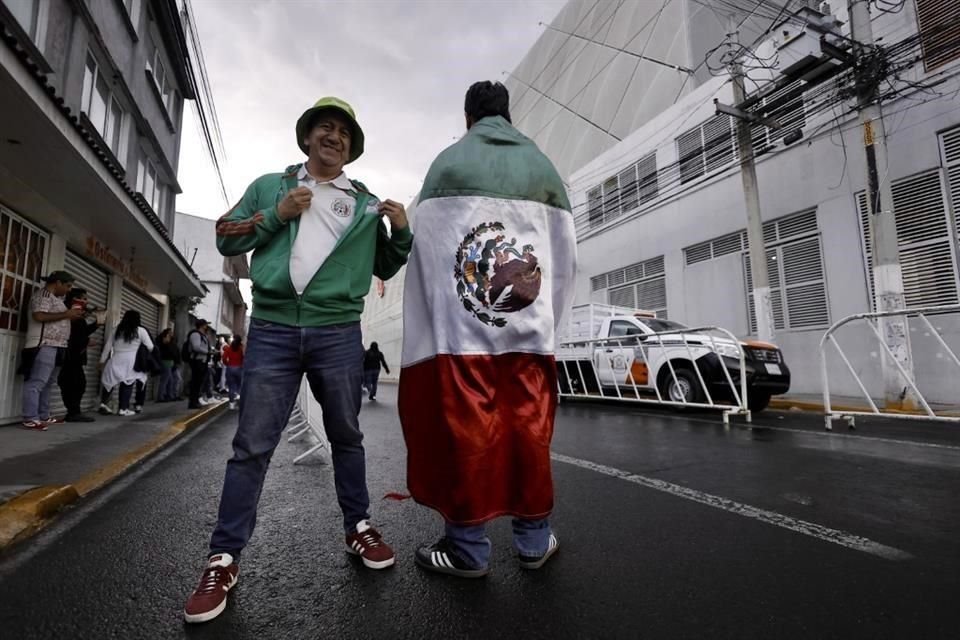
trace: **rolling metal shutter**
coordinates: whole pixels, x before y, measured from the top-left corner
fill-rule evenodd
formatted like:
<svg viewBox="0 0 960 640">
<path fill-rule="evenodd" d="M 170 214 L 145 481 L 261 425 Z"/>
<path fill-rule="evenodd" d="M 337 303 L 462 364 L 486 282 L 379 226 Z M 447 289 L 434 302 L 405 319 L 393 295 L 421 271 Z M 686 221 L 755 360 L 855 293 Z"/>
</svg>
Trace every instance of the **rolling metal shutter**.
<svg viewBox="0 0 960 640">
<path fill-rule="evenodd" d="M 139 311 L 141 318 L 141 324 L 148 332 L 155 344 L 159 330 L 159 322 L 160 304 L 151 297 L 130 287 L 125 284 L 122 289 L 121 302 L 122 313 L 132 309 Z M 155 377 L 151 377 L 148 382 L 147 389 L 147 399 L 152 399 L 155 382 Z"/>
<path fill-rule="evenodd" d="M 99 309 L 107 308 L 109 289 L 109 274 L 95 266 L 75 253 L 67 250 L 63 267 L 77 279 L 77 286 L 86 289 L 89 303 Z M 100 379 L 97 364 L 101 354 L 105 336 L 104 328 L 100 327 L 90 338 L 87 365 L 84 369 L 87 381 L 86 389 L 81 405 L 83 411 L 93 410 L 99 405 Z M 61 415 L 64 410 L 59 390 L 51 396 L 51 403 L 55 408 L 54 415 Z"/>
</svg>

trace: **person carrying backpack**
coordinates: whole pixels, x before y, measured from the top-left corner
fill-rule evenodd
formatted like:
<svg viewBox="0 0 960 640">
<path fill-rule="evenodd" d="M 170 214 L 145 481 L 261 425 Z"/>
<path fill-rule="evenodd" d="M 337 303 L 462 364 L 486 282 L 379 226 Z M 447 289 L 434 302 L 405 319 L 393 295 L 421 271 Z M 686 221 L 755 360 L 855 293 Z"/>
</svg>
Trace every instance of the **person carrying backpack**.
<svg viewBox="0 0 960 640">
<path fill-rule="evenodd" d="M 200 401 L 200 396 L 208 371 L 208 360 L 210 349 L 206 334 L 208 323 L 205 319 L 197 319 L 195 323 L 195 329 L 190 331 L 181 349 L 182 360 L 189 365 L 191 374 L 189 389 L 189 409 L 198 409 L 208 403 Z"/>
</svg>

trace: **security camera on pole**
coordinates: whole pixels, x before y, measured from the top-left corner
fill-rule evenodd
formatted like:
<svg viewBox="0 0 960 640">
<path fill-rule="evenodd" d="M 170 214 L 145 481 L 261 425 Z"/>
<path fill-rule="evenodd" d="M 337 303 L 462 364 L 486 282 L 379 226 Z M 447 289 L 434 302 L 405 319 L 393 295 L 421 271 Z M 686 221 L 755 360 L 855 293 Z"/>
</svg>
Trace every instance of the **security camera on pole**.
<svg viewBox="0 0 960 640">
<path fill-rule="evenodd" d="M 876 53 L 869 8 L 869 0 L 850 0 L 848 5 L 857 71 L 858 105 L 863 131 L 867 170 L 867 198 L 869 209 L 870 242 L 872 248 L 876 311 L 884 312 L 906 309 L 891 183 L 888 171 L 886 137 L 878 90 L 882 75 L 872 63 Z M 886 354 L 882 358 L 885 406 L 889 409 L 911 410 L 916 408 L 917 402 L 904 376 L 914 379 L 913 363 L 906 316 L 892 316 L 880 319 L 880 329 L 885 344 L 893 359 Z"/>
</svg>

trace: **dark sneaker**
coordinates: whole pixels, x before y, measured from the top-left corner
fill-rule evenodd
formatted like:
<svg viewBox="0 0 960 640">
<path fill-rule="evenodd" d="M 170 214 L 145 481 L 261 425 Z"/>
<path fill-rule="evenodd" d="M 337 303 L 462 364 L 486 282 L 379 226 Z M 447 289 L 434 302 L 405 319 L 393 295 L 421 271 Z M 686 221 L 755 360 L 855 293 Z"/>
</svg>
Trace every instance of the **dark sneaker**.
<svg viewBox="0 0 960 640">
<path fill-rule="evenodd" d="M 214 619 L 224 611 L 227 603 L 227 596 L 230 589 L 237 583 L 239 570 L 239 566 L 233 562 L 233 558 L 229 553 L 215 555 L 210 558 L 207 566 L 202 575 L 198 585 L 189 598 L 184 609 L 184 617 L 187 623 L 200 623 Z"/>
<path fill-rule="evenodd" d="M 445 538 L 441 538 L 436 544 L 418 548 L 415 554 L 415 561 L 417 565 L 429 571 L 467 578 L 478 578 L 486 576 L 489 572 L 489 567 L 477 569 L 470 566 L 455 553 L 450 542 Z"/>
<path fill-rule="evenodd" d="M 559 542 L 555 535 L 551 533 L 549 538 L 547 551 L 542 556 L 532 556 L 518 555 L 518 560 L 521 568 L 533 570 L 538 569 L 544 565 L 550 557 L 556 553 L 559 547 Z"/>
<path fill-rule="evenodd" d="M 68 414 L 65 418 L 65 422 L 81 422 L 85 423 L 94 422 L 95 420 L 93 417 L 82 414 Z"/>
<path fill-rule="evenodd" d="M 383 542 L 380 533 L 370 525 L 369 520 L 363 520 L 356 525 L 357 532 L 346 536 L 347 553 L 359 556 L 366 567 L 373 569 L 382 569 L 392 566 L 395 562 L 395 555 L 391 548 Z"/>
<path fill-rule="evenodd" d="M 37 420 L 31 420 L 29 421 L 25 421 L 21 423 L 22 428 L 35 431 L 47 431 L 47 426 L 44 422 Z"/>
</svg>

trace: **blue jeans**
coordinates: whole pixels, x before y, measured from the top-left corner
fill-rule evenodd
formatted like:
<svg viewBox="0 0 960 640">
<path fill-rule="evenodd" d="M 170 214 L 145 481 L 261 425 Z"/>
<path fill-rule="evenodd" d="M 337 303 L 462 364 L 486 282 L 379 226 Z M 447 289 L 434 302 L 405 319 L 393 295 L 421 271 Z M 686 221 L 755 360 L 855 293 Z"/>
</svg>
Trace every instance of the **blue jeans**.
<svg viewBox="0 0 960 640">
<path fill-rule="evenodd" d="M 49 346 L 40 346 L 29 374 L 24 382 L 22 389 L 22 409 L 24 422 L 50 418 L 49 398 L 51 390 L 57 379 L 56 373 L 58 368 L 56 364 L 58 348 Z"/>
<path fill-rule="evenodd" d="M 161 370 L 157 384 L 157 401 L 159 402 L 172 400 L 176 397 L 175 392 L 172 392 L 171 389 L 174 379 L 173 371 L 174 369 L 173 365 L 164 363 Z"/>
<path fill-rule="evenodd" d="M 360 323 L 316 328 L 298 328 L 252 319 L 245 358 L 245 366 L 239 408 L 239 424 L 233 443 L 234 456 L 228 461 L 217 524 L 210 543 L 211 554 L 227 552 L 237 559 L 250 538 L 255 527 L 257 507 L 269 462 L 287 424 L 304 374 L 321 408 L 325 431 L 331 446 L 335 486 L 345 531 L 352 532 L 360 521 L 368 518 L 369 500 L 365 476 L 365 457 L 358 417 L 361 408 L 362 346 Z"/>
<path fill-rule="evenodd" d="M 370 397 L 375 397 L 377 392 L 379 375 L 381 370 L 377 369 L 366 369 L 363 373 L 363 385 L 367 390 Z"/>
<path fill-rule="evenodd" d="M 235 401 L 240 394 L 243 376 L 243 368 L 236 366 L 226 367 L 226 382 L 229 393 L 229 397 L 230 401 Z"/>
<path fill-rule="evenodd" d="M 459 556 L 468 564 L 477 569 L 488 567 L 492 544 L 486 534 L 485 525 L 462 526 L 447 522 L 445 526 L 445 535 Z M 551 531 L 547 518 L 539 520 L 512 519 L 514 547 L 522 556 L 541 556 L 547 552 Z"/>
</svg>

